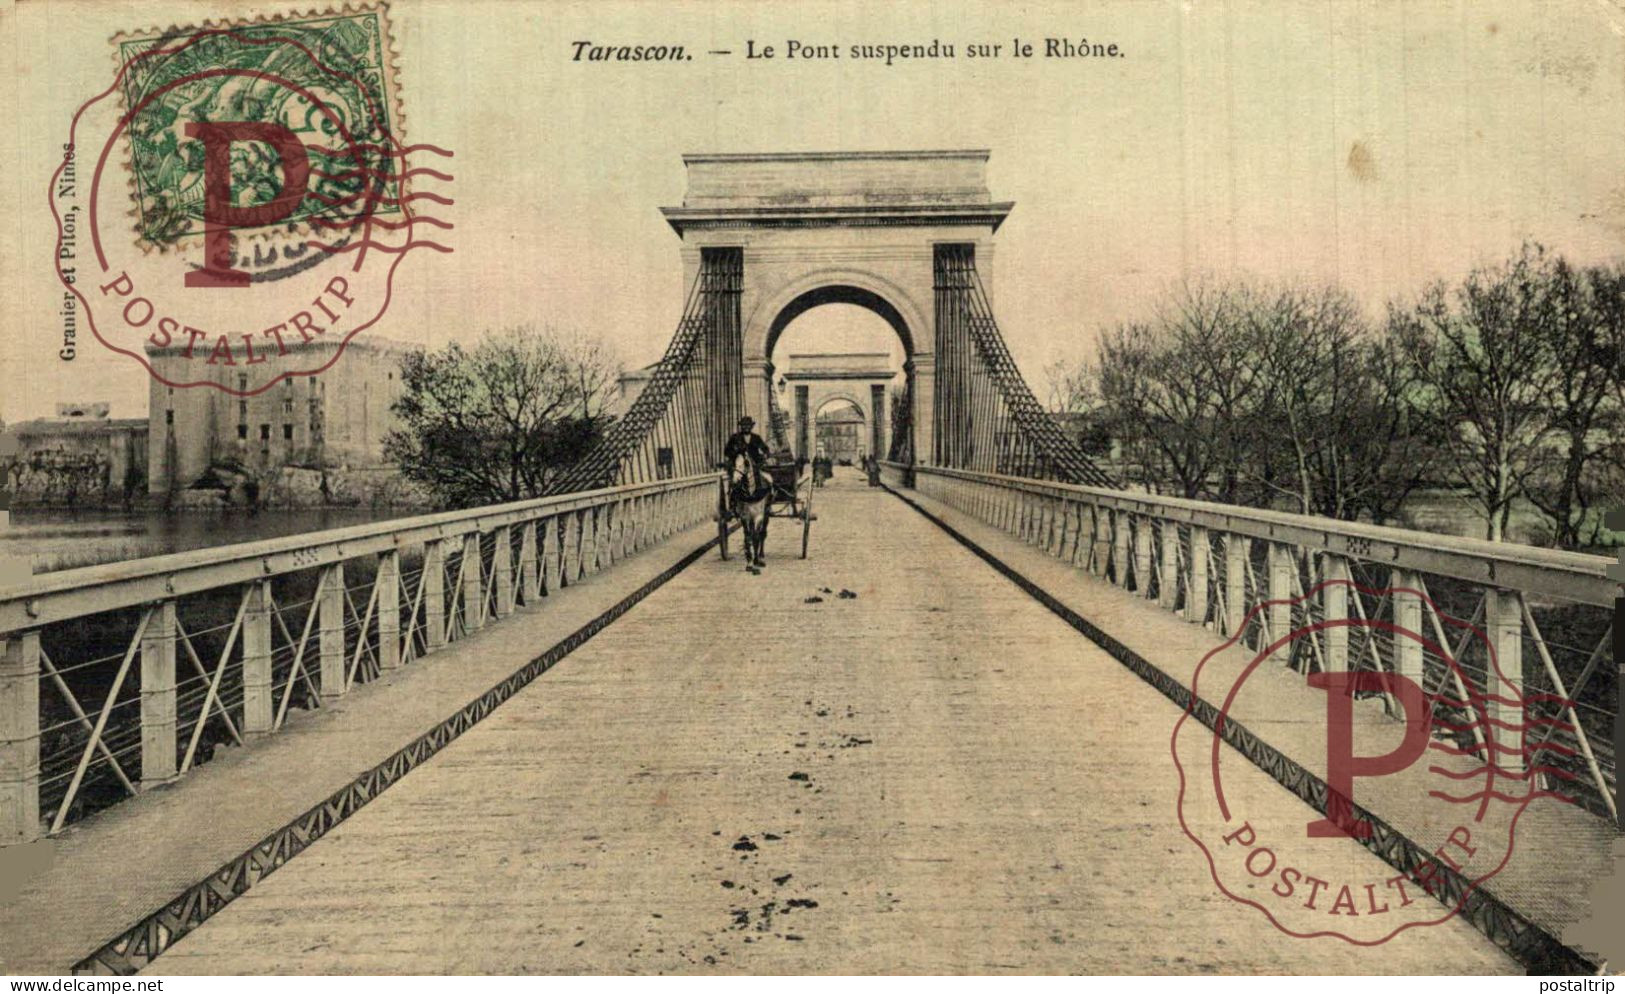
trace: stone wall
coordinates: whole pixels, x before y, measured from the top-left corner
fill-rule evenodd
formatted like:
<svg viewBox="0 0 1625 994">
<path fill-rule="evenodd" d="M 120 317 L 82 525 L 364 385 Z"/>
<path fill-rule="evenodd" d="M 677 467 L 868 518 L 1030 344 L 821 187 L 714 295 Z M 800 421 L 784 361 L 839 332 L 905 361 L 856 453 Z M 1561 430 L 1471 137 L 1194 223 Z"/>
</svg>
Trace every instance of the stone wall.
<svg viewBox="0 0 1625 994">
<path fill-rule="evenodd" d="M 144 500 L 147 487 L 147 420 L 141 419 L 70 418 L 29 420 L 6 430 L 15 442 L 15 449 L 0 465 L 4 486 L 17 506 L 67 507 L 121 507 Z"/>
</svg>

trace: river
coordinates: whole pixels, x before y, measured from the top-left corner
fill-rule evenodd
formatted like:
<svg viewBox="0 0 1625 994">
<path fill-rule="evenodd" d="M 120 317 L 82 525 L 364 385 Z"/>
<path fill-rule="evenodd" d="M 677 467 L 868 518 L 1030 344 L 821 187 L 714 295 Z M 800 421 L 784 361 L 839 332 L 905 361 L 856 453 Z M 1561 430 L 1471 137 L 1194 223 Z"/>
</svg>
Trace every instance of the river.
<svg viewBox="0 0 1625 994">
<path fill-rule="evenodd" d="M 36 509 L 12 510 L 9 527 L 0 526 L 0 560 L 16 556 L 29 559 L 35 573 L 39 573 L 308 532 L 314 532 L 409 515 L 415 512 L 343 508 L 288 510 L 230 510 L 184 513 L 76 511 Z"/>
</svg>

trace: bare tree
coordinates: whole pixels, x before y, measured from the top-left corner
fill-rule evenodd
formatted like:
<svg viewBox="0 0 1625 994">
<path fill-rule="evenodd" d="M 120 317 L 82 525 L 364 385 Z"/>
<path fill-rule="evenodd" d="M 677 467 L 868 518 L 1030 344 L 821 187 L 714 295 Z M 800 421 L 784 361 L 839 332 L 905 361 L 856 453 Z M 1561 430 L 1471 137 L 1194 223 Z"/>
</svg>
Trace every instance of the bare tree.
<svg viewBox="0 0 1625 994">
<path fill-rule="evenodd" d="M 1421 481 L 1425 461 L 1415 457 L 1427 444 L 1427 418 L 1416 408 L 1415 371 L 1390 340 L 1373 334 L 1349 293 L 1336 287 L 1287 287 L 1269 291 L 1247 290 L 1239 315 L 1248 327 L 1248 354 L 1256 364 L 1260 382 L 1250 411 L 1253 443 L 1240 461 L 1243 474 L 1259 486 L 1263 504 L 1287 498 L 1298 511 L 1351 520 L 1364 516 L 1386 521 Z"/>
<path fill-rule="evenodd" d="M 1506 264 L 1473 269 L 1453 291 L 1438 283 L 1423 292 L 1414 307 L 1394 310 L 1389 320 L 1408 358 L 1413 362 L 1428 401 L 1445 425 L 1442 449 L 1484 518 L 1486 538 L 1502 540 L 1513 505 L 1541 455 L 1551 427 L 1548 407 L 1559 385 L 1554 346 L 1561 334 L 1558 317 L 1565 304 L 1556 288 L 1556 261 L 1538 246 L 1528 245 Z"/>
<path fill-rule="evenodd" d="M 424 484 L 449 506 L 471 506 L 540 496 L 556 476 L 579 459 L 597 442 L 608 422 L 606 407 L 619 370 L 600 342 L 522 326 L 487 335 L 470 351 L 455 343 L 435 352 L 415 351 L 402 364 L 403 394 L 393 405 L 402 425 L 385 439 L 386 452 L 407 477 Z"/>
<path fill-rule="evenodd" d="M 1049 410 L 1057 413 L 1078 414 L 1096 411 L 1101 404 L 1098 371 L 1088 360 L 1071 361 L 1061 358 L 1053 359 L 1043 367 Z"/>
<path fill-rule="evenodd" d="M 1547 411 L 1554 444 L 1539 462 L 1525 489 L 1529 500 L 1552 524 L 1552 544 L 1570 548 L 1582 544 L 1582 531 L 1603 488 L 1608 485 L 1607 464 L 1611 451 L 1619 447 L 1622 352 L 1625 348 L 1625 274 L 1616 268 L 1577 271 L 1558 258 L 1547 271 L 1552 311 L 1553 380 Z"/>
<path fill-rule="evenodd" d="M 1183 284 L 1152 322 L 1123 325 L 1102 336 L 1098 359 L 1100 404 L 1112 436 L 1120 440 L 1129 459 L 1139 465 L 1144 484 L 1153 491 L 1170 482 L 1183 497 L 1207 496 L 1232 503 L 1238 499 L 1241 477 L 1238 467 L 1248 441 L 1247 406 L 1259 383 L 1237 315 L 1240 301 L 1234 289 L 1205 283 Z"/>
<path fill-rule="evenodd" d="M 1265 383 L 1243 315 L 1254 296 L 1245 285 L 1189 282 L 1181 285 L 1159 317 L 1175 343 L 1164 376 L 1200 383 L 1208 393 L 1205 412 L 1189 427 L 1211 451 L 1211 467 L 1201 494 L 1231 504 L 1243 499 L 1243 467 L 1256 436 L 1249 415 Z"/>
<path fill-rule="evenodd" d="M 1425 482 L 1442 438 L 1438 422 L 1424 406 L 1424 395 L 1418 385 L 1418 372 L 1394 337 L 1383 335 L 1368 342 L 1359 350 L 1347 377 L 1340 376 L 1340 401 L 1331 414 L 1335 443 L 1326 450 L 1321 477 L 1326 481 L 1319 513 L 1354 521 L 1364 516 L 1381 525 L 1395 517 L 1410 496 Z"/>
</svg>

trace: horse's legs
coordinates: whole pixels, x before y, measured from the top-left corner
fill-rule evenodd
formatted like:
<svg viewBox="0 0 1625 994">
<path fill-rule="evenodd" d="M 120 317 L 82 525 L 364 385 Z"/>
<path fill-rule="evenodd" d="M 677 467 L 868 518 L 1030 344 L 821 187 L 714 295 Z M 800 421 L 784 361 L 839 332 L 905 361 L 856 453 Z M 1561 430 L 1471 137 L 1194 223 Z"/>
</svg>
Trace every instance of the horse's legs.
<svg viewBox="0 0 1625 994">
<path fill-rule="evenodd" d="M 751 520 L 747 512 L 741 510 L 735 513 L 739 522 L 741 538 L 744 549 L 744 561 L 746 569 L 750 569 L 754 564 L 755 550 L 754 552 L 755 536 Z"/>
</svg>

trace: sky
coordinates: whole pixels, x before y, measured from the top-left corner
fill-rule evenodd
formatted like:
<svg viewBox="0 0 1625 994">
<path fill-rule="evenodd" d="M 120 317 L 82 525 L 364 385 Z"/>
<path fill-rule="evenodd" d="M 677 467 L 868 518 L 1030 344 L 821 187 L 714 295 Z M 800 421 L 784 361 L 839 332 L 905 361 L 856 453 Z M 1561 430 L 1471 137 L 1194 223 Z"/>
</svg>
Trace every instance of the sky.
<svg viewBox="0 0 1625 994">
<path fill-rule="evenodd" d="M 677 240 L 657 208 L 682 202 L 684 152 L 989 148 L 992 197 L 1017 205 L 998 235 L 993 264 L 1000 326 L 1037 391 L 1046 360 L 1089 354 L 1101 327 L 1145 314 L 1181 278 L 1209 276 L 1341 282 L 1370 308 L 1537 239 L 1580 262 L 1620 259 L 1625 228 L 1625 10 L 1613 2 L 1201 2 L 958 4 L 611 2 L 589 4 L 396 0 L 391 9 L 406 137 L 455 149 L 452 255 L 415 254 L 401 265 L 397 300 L 378 333 L 432 347 L 517 323 L 548 324 L 602 336 L 631 368 L 659 357 L 684 302 Z M 113 33 L 209 16 L 199 4 L 24 1 L 0 11 L 0 63 L 15 128 L 0 128 L 7 237 L 0 242 L 5 328 L 0 338 L 0 418 L 47 414 L 58 401 L 112 400 L 116 417 L 145 414 L 146 370 L 87 339 L 74 362 L 61 362 L 53 222 L 42 197 L 74 107 L 110 82 Z M 1117 43 L 1123 58 L 950 60 L 894 63 L 743 60 L 745 43 L 1000 42 L 1060 37 Z M 571 61 L 573 40 L 734 50 L 735 56 L 630 65 Z"/>
</svg>

